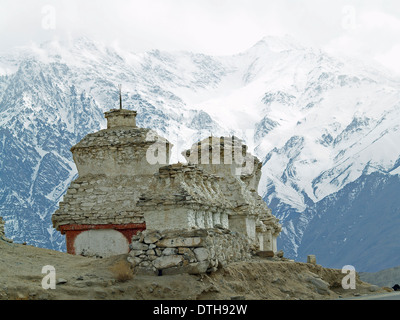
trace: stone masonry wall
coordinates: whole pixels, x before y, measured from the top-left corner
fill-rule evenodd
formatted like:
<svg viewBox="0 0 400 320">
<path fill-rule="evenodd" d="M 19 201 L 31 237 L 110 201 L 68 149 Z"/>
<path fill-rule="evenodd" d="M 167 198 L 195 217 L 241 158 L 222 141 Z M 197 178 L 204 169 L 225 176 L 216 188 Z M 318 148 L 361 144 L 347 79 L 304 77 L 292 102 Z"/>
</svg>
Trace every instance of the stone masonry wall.
<svg viewBox="0 0 400 320">
<path fill-rule="evenodd" d="M 161 165 L 156 163 L 158 159 L 164 165 L 169 163 L 169 156 L 172 145 L 165 139 L 159 136 L 153 131 L 149 129 L 135 128 L 114 128 L 103 130 L 90 134 L 85 137 L 77 144 L 71 148 L 74 161 L 77 166 L 79 176 L 82 177 L 88 174 L 105 174 L 109 176 L 122 175 L 133 175 L 154 174 Z M 152 158 L 152 151 L 160 153 L 156 159 Z M 155 161 L 154 164 L 150 164 L 148 160 Z"/>
<path fill-rule="evenodd" d="M 192 227 L 200 229 L 212 228 L 217 224 L 222 224 L 223 227 L 228 227 L 228 215 L 232 213 L 231 207 L 231 203 L 225 199 L 219 183 L 220 178 L 214 175 L 206 174 L 195 166 L 186 165 L 178 163 L 160 168 L 149 186 L 147 191 L 139 198 L 137 205 L 143 212 L 144 217 L 146 221 L 146 229 L 151 230 L 182 229 L 186 229 L 190 230 Z"/>
<path fill-rule="evenodd" d="M 144 223 L 143 215 L 135 205 L 140 195 L 147 190 L 147 187 L 151 180 L 151 176 L 138 176 L 132 177 L 122 176 L 118 176 L 111 178 L 104 175 L 95 175 L 97 176 L 86 175 L 85 177 L 79 178 L 72 182 L 63 199 L 59 204 L 59 209 L 52 215 L 53 225 L 57 230 L 60 225 L 75 224 L 115 224 L 138 223 Z"/>
<path fill-rule="evenodd" d="M 253 249 L 250 241 L 244 235 L 221 228 L 213 228 L 210 229 L 178 230 L 156 231 L 150 231 L 146 230 L 132 238 L 132 242 L 130 246 L 131 250 L 128 257 L 128 261 L 133 264 L 137 273 L 156 275 L 165 275 L 185 273 L 194 274 L 200 274 L 215 271 L 219 268 L 223 267 L 230 263 L 240 261 L 245 261 L 251 259 Z"/>
</svg>

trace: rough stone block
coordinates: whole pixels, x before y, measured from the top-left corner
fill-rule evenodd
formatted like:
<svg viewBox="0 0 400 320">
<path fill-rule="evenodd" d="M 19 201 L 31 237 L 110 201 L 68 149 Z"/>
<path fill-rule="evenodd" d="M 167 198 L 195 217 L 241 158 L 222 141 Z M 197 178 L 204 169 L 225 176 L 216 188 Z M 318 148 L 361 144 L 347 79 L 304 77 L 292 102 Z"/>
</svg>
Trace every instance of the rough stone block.
<svg viewBox="0 0 400 320">
<path fill-rule="evenodd" d="M 166 248 L 165 250 L 164 248 L 162 255 L 166 256 L 167 255 L 176 255 L 178 253 L 178 249 L 176 248 Z"/>
<path fill-rule="evenodd" d="M 190 263 L 197 262 L 196 256 L 195 255 L 193 251 L 189 248 L 180 247 L 179 249 L 178 247 L 178 253 L 182 255 L 183 255 L 184 259 L 184 263 Z"/>
<path fill-rule="evenodd" d="M 146 253 L 146 251 L 142 250 L 131 250 L 129 253 L 130 256 L 139 256 Z"/>
<path fill-rule="evenodd" d="M 314 255 L 308 255 L 307 258 L 307 263 L 316 264 L 316 256 Z"/>
<path fill-rule="evenodd" d="M 193 237 L 185 238 L 179 237 L 177 238 L 163 239 L 157 242 L 157 246 L 160 247 L 198 247 L 203 246 L 203 239 L 199 237 Z"/>
<path fill-rule="evenodd" d="M 155 250 L 150 248 L 150 249 L 146 251 L 146 254 L 149 256 L 155 256 L 156 254 Z"/>
<path fill-rule="evenodd" d="M 266 258 L 270 257 L 274 257 L 274 255 L 275 255 L 273 251 L 260 251 L 256 252 L 256 255 L 260 257 Z"/>
<path fill-rule="evenodd" d="M 153 244 L 155 243 L 163 237 L 158 233 L 151 233 L 144 236 L 144 243 L 149 244 Z"/>
<path fill-rule="evenodd" d="M 192 263 L 187 266 L 186 268 L 186 272 L 190 274 L 201 274 L 206 272 L 209 267 L 209 261 L 202 261 L 200 262 Z"/>
<path fill-rule="evenodd" d="M 128 256 L 127 259 L 127 261 L 133 265 L 134 268 L 136 266 L 139 265 L 142 261 L 143 260 L 137 257 Z"/>
<path fill-rule="evenodd" d="M 138 242 L 132 242 L 130 246 L 131 249 L 134 250 L 148 250 L 148 246 L 149 245 Z"/>
<path fill-rule="evenodd" d="M 191 249 L 186 247 L 178 247 L 178 253 L 181 254 L 185 254 L 192 253 Z"/>
<path fill-rule="evenodd" d="M 199 262 L 202 261 L 208 260 L 210 255 L 209 250 L 205 248 L 197 248 L 193 250 L 193 251 L 196 257 Z"/>
<path fill-rule="evenodd" d="M 164 269 L 173 267 L 177 266 L 183 261 L 183 257 L 180 255 L 169 255 L 167 256 L 163 256 L 159 257 L 153 261 L 153 264 L 155 268 L 160 269 Z"/>
</svg>

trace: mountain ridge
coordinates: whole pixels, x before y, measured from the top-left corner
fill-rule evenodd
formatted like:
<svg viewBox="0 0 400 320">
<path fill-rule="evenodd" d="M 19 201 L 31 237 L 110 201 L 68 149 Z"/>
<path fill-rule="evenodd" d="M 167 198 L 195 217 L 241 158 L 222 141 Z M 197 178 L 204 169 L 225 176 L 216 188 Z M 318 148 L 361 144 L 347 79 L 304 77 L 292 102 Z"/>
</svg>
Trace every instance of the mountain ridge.
<svg viewBox="0 0 400 320">
<path fill-rule="evenodd" d="M 0 213 L 5 217 L 7 235 L 17 241 L 27 241 L 39 246 L 62 249 L 63 237 L 51 232 L 50 218 L 63 194 L 63 190 L 76 175 L 69 149 L 87 134 L 106 127 L 102 113 L 118 105 L 118 84 L 123 83 L 123 105 L 138 111 L 138 126 L 153 128 L 175 145 L 171 161 L 182 161 L 180 152 L 207 135 L 233 135 L 243 138 L 251 150 L 263 163 L 263 173 L 259 191 L 284 225 L 284 231 L 280 239 L 281 244 L 292 258 L 303 259 L 301 247 L 310 248 L 302 232 L 315 216 L 309 213 L 316 209 L 321 201 L 337 194 L 347 186 L 369 173 L 382 172 L 398 175 L 400 159 L 399 129 L 400 103 L 399 78 L 371 65 L 336 58 L 320 50 L 302 46 L 289 37 L 274 40 L 266 37 L 249 49 L 231 56 L 213 56 L 189 52 L 170 52 L 155 50 L 143 53 L 134 53 L 113 48 L 86 38 L 76 40 L 67 45 L 57 42 L 21 49 L 0 57 L 0 143 L 2 155 L 0 177 Z M 301 216 L 294 226 L 291 215 Z M 11 178 L 17 172 L 25 172 L 17 178 Z M 332 199 L 332 207 L 338 206 Z M 49 233 L 53 240 L 47 240 Z M 57 171 L 59 175 L 50 174 Z"/>
</svg>

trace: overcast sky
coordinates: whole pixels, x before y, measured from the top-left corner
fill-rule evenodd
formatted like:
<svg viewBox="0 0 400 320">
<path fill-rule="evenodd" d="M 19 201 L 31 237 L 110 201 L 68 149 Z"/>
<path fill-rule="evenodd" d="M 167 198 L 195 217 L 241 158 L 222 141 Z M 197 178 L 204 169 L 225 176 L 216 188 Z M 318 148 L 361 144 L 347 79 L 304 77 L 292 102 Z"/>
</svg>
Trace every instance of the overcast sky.
<svg viewBox="0 0 400 320">
<path fill-rule="evenodd" d="M 265 36 L 289 34 L 303 43 L 320 47 L 331 52 L 374 58 L 400 74 L 400 1 L 394 0 L 152 0 L 0 0 L 0 50 L 4 51 L 11 47 L 46 41 L 56 38 L 63 39 L 83 35 L 111 44 L 116 44 L 123 48 L 139 52 L 155 48 L 165 50 L 188 50 L 217 55 L 238 53 L 250 47 Z"/>
</svg>

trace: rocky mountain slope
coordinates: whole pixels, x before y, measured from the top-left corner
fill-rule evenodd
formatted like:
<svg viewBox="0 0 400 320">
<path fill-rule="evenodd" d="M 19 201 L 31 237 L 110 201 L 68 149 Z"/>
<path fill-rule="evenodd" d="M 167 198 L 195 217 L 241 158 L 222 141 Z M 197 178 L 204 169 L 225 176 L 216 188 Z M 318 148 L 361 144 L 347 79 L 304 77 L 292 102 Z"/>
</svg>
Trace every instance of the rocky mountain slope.
<svg viewBox="0 0 400 320">
<path fill-rule="evenodd" d="M 395 267 L 393 268 L 386 269 L 376 272 L 363 272 L 359 273 L 360 278 L 361 280 L 378 286 L 383 287 L 393 288 L 396 284 L 400 286 L 400 267 Z"/>
<path fill-rule="evenodd" d="M 400 141 L 399 130 L 400 96 L 399 79 L 381 68 L 348 59 L 333 57 L 317 49 L 305 47 L 288 37 L 280 38 L 266 37 L 246 51 L 235 55 L 215 57 L 197 53 L 152 51 L 144 53 L 132 53 L 81 38 L 65 43 L 56 42 L 16 49 L 0 55 L 0 213 L 6 221 L 6 234 L 15 241 L 58 250 L 64 250 L 64 239 L 51 226 L 51 217 L 68 185 L 77 175 L 69 149 L 88 133 L 104 128 L 103 112 L 118 106 L 118 84 L 122 83 L 124 107 L 138 111 L 138 125 L 154 129 L 174 144 L 172 161 L 184 160 L 179 153 L 207 135 L 234 135 L 244 139 L 251 149 L 263 162 L 263 174 L 259 192 L 284 226 L 278 245 L 288 257 L 305 262 L 307 254 L 315 254 L 323 266 L 340 268 L 344 265 L 354 265 L 358 271 L 374 271 L 400 265 L 399 243 L 396 239 L 400 209 L 396 195 L 399 190 Z"/>
</svg>

